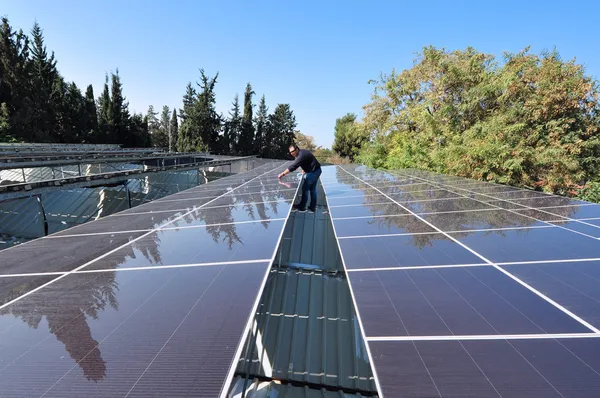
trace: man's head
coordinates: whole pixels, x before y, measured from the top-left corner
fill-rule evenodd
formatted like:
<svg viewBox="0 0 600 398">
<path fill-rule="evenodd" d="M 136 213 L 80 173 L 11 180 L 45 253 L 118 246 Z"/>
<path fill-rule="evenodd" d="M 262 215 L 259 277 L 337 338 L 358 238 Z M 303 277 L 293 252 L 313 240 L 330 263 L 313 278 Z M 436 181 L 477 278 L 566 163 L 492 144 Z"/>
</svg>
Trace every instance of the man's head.
<svg viewBox="0 0 600 398">
<path fill-rule="evenodd" d="M 296 159 L 299 154 L 300 148 L 295 144 L 289 146 L 289 151 L 290 155 L 292 155 Z"/>
</svg>

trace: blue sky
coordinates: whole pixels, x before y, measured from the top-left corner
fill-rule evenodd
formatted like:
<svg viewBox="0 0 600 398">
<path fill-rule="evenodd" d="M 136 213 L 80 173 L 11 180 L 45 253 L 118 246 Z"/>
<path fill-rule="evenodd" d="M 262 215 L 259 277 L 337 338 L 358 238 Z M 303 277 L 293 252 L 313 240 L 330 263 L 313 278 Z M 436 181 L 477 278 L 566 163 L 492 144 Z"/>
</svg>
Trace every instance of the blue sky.
<svg viewBox="0 0 600 398">
<path fill-rule="evenodd" d="M 251 82 L 256 93 L 255 104 L 264 92 L 270 111 L 279 103 L 291 103 L 301 132 L 315 137 L 317 144 L 328 147 L 332 144 L 335 120 L 348 112 L 360 113 L 361 107 L 369 101 L 373 88 L 366 83 L 395 68 L 399 70 L 410 67 L 415 56 L 424 46 L 433 45 L 451 50 L 472 46 L 483 52 L 500 55 L 505 51 L 516 52 L 529 45 L 535 53 L 556 47 L 564 59 L 577 58 L 577 62 L 584 64 L 589 75 L 600 78 L 600 33 L 598 29 L 599 1 L 562 2 L 554 1 L 352 1 L 325 0 L 317 1 L 232 1 L 174 0 L 170 2 L 127 0 L 71 0 L 0 0 L 0 15 L 6 15 L 13 26 L 29 31 L 35 19 L 44 30 L 47 48 L 56 52 L 59 70 L 68 81 L 75 81 L 82 89 L 92 83 L 97 97 L 101 91 L 105 73 L 119 68 L 130 109 L 145 113 L 149 105 L 179 107 L 187 81 L 197 82 L 200 67 L 210 75 L 220 72 L 217 87 L 217 109 L 226 114 L 236 93 L 242 95 L 247 82 Z"/>
</svg>

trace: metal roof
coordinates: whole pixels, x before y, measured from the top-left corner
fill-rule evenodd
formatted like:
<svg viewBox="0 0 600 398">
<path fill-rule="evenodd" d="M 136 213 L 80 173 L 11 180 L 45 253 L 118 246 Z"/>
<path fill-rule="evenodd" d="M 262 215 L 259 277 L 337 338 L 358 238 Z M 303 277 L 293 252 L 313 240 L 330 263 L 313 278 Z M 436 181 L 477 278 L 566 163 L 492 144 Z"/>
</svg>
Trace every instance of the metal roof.
<svg viewBox="0 0 600 398">
<path fill-rule="evenodd" d="M 375 393 L 376 389 L 365 346 L 361 336 L 346 278 L 340 274 L 333 276 L 322 272 L 287 269 L 272 269 L 258 309 L 254 331 L 248 340 L 249 344 L 239 363 L 237 370 L 238 374 L 264 377 L 338 388 L 356 392 Z"/>
<path fill-rule="evenodd" d="M 359 394 L 355 394 L 345 393 L 341 391 L 329 391 L 323 388 L 317 389 L 289 384 L 282 384 L 274 382 L 264 381 L 257 379 L 246 379 L 238 376 L 235 379 L 230 392 L 227 398 L 279 398 L 283 397 L 288 398 L 361 398 L 366 396 Z"/>
<path fill-rule="evenodd" d="M 292 212 L 287 222 L 278 259 L 278 265 L 296 268 L 319 269 L 334 272 L 342 272 L 343 268 L 331 222 L 325 208 L 318 207 L 316 214 Z"/>
</svg>

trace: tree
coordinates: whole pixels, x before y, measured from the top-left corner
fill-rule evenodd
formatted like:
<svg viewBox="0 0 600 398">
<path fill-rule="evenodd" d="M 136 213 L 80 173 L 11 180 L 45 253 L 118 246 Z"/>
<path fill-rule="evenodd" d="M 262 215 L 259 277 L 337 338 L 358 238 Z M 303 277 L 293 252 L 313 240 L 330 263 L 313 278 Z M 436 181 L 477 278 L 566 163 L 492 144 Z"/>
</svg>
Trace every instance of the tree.
<svg viewBox="0 0 600 398">
<path fill-rule="evenodd" d="M 111 73 L 111 91 L 110 114 L 109 124 L 110 130 L 110 143 L 122 144 L 129 147 L 132 143 L 132 137 L 129 137 L 127 128 L 129 121 L 128 103 L 123 95 L 121 82 L 118 69 L 117 68 L 116 73 Z"/>
<path fill-rule="evenodd" d="M 62 99 L 62 106 L 58 109 L 60 130 L 59 133 L 59 142 L 70 143 L 84 142 L 86 138 L 85 133 L 86 126 L 85 99 L 82 95 L 81 92 L 75 83 L 71 83 L 67 85 L 60 78 L 57 82 L 55 90 Z"/>
<path fill-rule="evenodd" d="M 134 113 L 128 122 L 129 135 L 131 138 L 131 147 L 148 147 L 152 146 L 151 137 L 148 130 L 148 121 L 147 117 L 140 114 Z"/>
<path fill-rule="evenodd" d="M 260 102 L 258 112 L 254 122 L 255 124 L 254 150 L 253 152 L 260 155 L 265 156 L 265 138 L 267 129 L 268 119 L 268 109 L 265 100 L 265 96 L 263 95 Z"/>
<path fill-rule="evenodd" d="M 13 139 L 26 141 L 33 139 L 32 128 L 33 116 L 30 111 L 31 101 L 31 70 L 31 64 L 29 60 L 29 39 L 21 29 L 17 32 L 12 29 L 7 18 L 3 17 L 0 27 L 0 104 L 5 104 L 5 111 L 9 118 L 5 125 L 9 130 L 9 136 Z"/>
<path fill-rule="evenodd" d="M 377 81 L 372 101 L 364 107 L 364 118 L 356 125 L 372 138 L 372 143 L 365 147 L 358 158 L 369 165 L 393 168 L 412 167 L 507 184 L 541 189 L 560 194 L 575 194 L 582 185 L 597 178 L 600 161 L 599 89 L 597 83 L 584 73 L 584 68 L 573 61 L 563 62 L 556 51 L 533 55 L 527 49 L 516 54 L 505 54 L 502 66 L 490 55 L 481 53 L 471 48 L 452 52 L 427 46 L 411 68 L 400 73 L 393 72 Z"/>
<path fill-rule="evenodd" d="M 221 129 L 221 117 L 216 111 L 215 106 L 216 100 L 214 90 L 218 76 L 218 72 L 214 78 L 209 78 L 201 68 L 201 81 L 197 84 L 201 90 L 198 92 L 188 83 L 183 100 L 183 108 L 180 113 L 182 121 L 179 131 L 178 144 L 178 149 L 180 152 L 189 151 L 219 151 L 219 133 Z"/>
<path fill-rule="evenodd" d="M 104 89 L 101 95 L 98 99 L 98 127 L 99 131 L 97 143 L 109 143 L 111 139 L 110 134 L 111 105 L 111 101 L 108 83 L 108 75 L 105 75 L 105 80 Z"/>
<path fill-rule="evenodd" d="M 98 118 L 97 109 L 94 96 L 93 87 L 90 83 L 86 90 L 84 116 L 84 128 L 83 135 L 85 138 L 85 142 L 94 143 L 99 143 L 98 130 Z"/>
<path fill-rule="evenodd" d="M 172 116 L 170 121 L 169 130 L 169 151 L 174 153 L 177 149 L 178 133 L 178 121 L 177 116 L 176 109 L 173 109 Z"/>
<path fill-rule="evenodd" d="M 232 103 L 232 108 L 229 113 L 229 118 L 225 121 L 223 142 L 224 144 L 224 153 L 232 155 L 238 154 L 239 146 L 238 144 L 240 136 L 242 124 L 240 113 L 239 99 L 237 94 L 236 94 Z"/>
<path fill-rule="evenodd" d="M 218 76 L 218 72 L 213 78 L 209 78 L 201 68 L 201 82 L 199 86 L 201 90 L 198 95 L 197 102 L 196 119 L 196 124 L 199 129 L 201 141 L 208 151 L 214 151 L 218 148 L 219 132 L 221 129 L 221 117 L 216 111 L 216 97 L 214 91 Z"/>
<path fill-rule="evenodd" d="M 51 142 L 58 139 L 56 108 L 60 107 L 62 92 L 56 92 L 55 89 L 60 89 L 61 84 L 58 81 L 58 88 L 55 84 L 60 77 L 56 68 L 56 62 L 53 51 L 49 57 L 44 43 L 43 32 L 39 25 L 35 22 L 31 32 L 33 40 L 30 44 L 31 57 L 30 61 L 31 69 L 31 79 L 32 89 L 30 93 L 31 105 L 28 110 L 32 113 L 32 125 L 30 126 L 33 140 L 39 142 Z"/>
<path fill-rule="evenodd" d="M 296 141 L 295 141 L 298 146 L 302 149 L 306 149 L 312 151 L 314 151 L 317 147 L 314 140 L 314 137 L 307 135 L 302 134 L 299 130 L 295 132 Z"/>
<path fill-rule="evenodd" d="M 0 104 L 0 142 L 13 142 L 16 140 L 11 135 L 10 120 L 10 116 L 8 110 L 8 106 L 4 102 Z"/>
<path fill-rule="evenodd" d="M 356 123 L 356 115 L 352 113 L 349 113 L 341 118 L 336 119 L 336 123 L 334 129 L 334 141 L 332 149 L 342 157 L 347 157 L 353 162 L 363 145 L 369 141 L 369 134 Z"/>
<path fill-rule="evenodd" d="M 112 75 L 112 97 L 108 84 L 108 74 L 106 77 L 104 90 L 99 98 L 96 107 L 92 85 L 88 86 L 84 97 L 75 83 L 66 81 L 59 73 L 54 52 L 48 51 L 44 43 L 43 30 L 36 22 L 31 31 L 31 40 L 20 29 L 17 33 L 10 25 L 7 18 L 2 18 L 0 26 L 0 105 L 5 104 L 2 116 L 3 135 L 6 139 L 29 142 L 56 142 L 71 143 L 84 142 L 103 143 L 116 142 L 131 146 L 137 139 L 131 135 L 130 116 L 118 73 Z"/>
<path fill-rule="evenodd" d="M 238 153 L 241 155 L 250 155 L 253 151 L 254 135 L 253 114 L 252 96 L 255 94 L 249 82 L 244 93 L 244 110 L 241 122 L 241 126 L 238 147 Z"/>
<path fill-rule="evenodd" d="M 160 142 L 160 137 L 156 138 L 160 135 L 160 123 L 158 117 L 157 119 L 158 112 L 155 111 L 153 105 L 150 105 L 147 111 L 146 118 L 147 116 L 148 129 L 151 139 L 152 146 L 157 146 L 157 142 Z"/>
<path fill-rule="evenodd" d="M 152 141 L 152 145 L 155 147 L 165 148 L 169 148 L 169 140 L 170 110 L 168 106 L 164 104 L 161 114 L 160 120 L 156 119 L 156 114 L 153 112 L 151 123 L 152 123 L 151 131 Z M 149 109 L 148 117 L 150 121 L 151 114 Z"/>
<path fill-rule="evenodd" d="M 289 146 L 295 143 L 295 138 L 296 120 L 289 104 L 278 104 L 273 113 L 268 117 L 269 123 L 268 122 L 269 127 L 266 136 L 267 139 L 266 146 L 267 157 L 282 159 L 289 157 Z"/>
</svg>

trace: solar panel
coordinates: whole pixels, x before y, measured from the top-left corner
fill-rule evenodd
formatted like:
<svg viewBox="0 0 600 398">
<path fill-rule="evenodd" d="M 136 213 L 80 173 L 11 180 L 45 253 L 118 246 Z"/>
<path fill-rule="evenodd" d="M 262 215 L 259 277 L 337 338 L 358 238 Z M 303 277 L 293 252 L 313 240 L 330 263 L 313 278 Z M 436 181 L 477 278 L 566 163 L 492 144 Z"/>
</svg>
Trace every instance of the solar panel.
<svg viewBox="0 0 600 398">
<path fill-rule="evenodd" d="M 595 396 L 600 386 L 600 244 L 599 206 L 543 193 L 416 170 L 385 172 L 354 165 L 325 168 L 322 178 L 336 235 L 381 394 L 386 397 L 463 396 L 483 397 L 512 396 Z"/>
<path fill-rule="evenodd" d="M 0 390 L 3 396 L 212 396 L 226 394 L 246 335 L 280 239 L 297 189 L 279 186 L 276 177 L 285 163 L 273 162 L 248 172 L 188 190 L 177 196 L 154 202 L 0 252 Z"/>
</svg>

